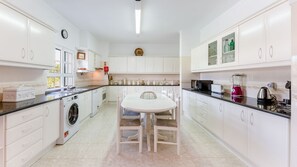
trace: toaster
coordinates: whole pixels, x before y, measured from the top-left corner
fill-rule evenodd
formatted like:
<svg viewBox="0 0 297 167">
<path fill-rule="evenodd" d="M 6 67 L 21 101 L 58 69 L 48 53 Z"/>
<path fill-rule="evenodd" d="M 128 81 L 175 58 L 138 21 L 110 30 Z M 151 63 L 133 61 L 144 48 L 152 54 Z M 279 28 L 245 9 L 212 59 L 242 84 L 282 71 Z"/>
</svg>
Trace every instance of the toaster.
<svg viewBox="0 0 297 167">
<path fill-rule="evenodd" d="M 219 94 L 223 94 L 224 92 L 223 86 L 219 84 L 211 84 L 211 92 Z"/>
</svg>

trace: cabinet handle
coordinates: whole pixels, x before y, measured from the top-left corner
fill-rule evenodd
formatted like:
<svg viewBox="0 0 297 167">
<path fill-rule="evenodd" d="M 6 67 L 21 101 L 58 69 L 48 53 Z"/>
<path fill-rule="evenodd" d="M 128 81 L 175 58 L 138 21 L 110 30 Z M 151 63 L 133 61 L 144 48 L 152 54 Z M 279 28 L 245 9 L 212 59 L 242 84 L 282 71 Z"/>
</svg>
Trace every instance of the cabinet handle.
<svg viewBox="0 0 297 167">
<path fill-rule="evenodd" d="M 262 48 L 260 48 L 258 52 L 259 59 L 263 58 L 262 57 Z"/>
<path fill-rule="evenodd" d="M 24 59 L 26 55 L 25 53 L 25 49 L 23 47 L 22 50 L 22 58 Z"/>
<path fill-rule="evenodd" d="M 31 114 L 27 115 L 22 116 L 23 120 L 25 120 L 31 117 L 33 115 Z"/>
<path fill-rule="evenodd" d="M 30 59 L 33 60 L 34 58 L 34 54 L 33 50 L 31 50 L 31 54 Z"/>
<path fill-rule="evenodd" d="M 254 118 L 253 113 L 251 113 L 250 118 L 250 124 L 253 125 L 254 123 Z"/>
<path fill-rule="evenodd" d="M 269 54 L 272 59 L 273 56 L 273 46 L 271 45 L 269 49 Z"/>
<path fill-rule="evenodd" d="M 242 109 L 241 114 L 241 121 L 244 122 L 244 111 Z"/>
</svg>

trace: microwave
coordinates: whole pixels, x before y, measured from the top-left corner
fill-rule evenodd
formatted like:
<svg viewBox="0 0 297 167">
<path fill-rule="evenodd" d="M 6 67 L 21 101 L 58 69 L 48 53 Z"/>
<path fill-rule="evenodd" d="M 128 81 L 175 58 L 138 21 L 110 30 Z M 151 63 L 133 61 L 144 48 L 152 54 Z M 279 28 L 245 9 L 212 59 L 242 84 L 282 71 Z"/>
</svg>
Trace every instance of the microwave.
<svg viewBox="0 0 297 167">
<path fill-rule="evenodd" d="M 197 80 L 197 90 L 202 91 L 211 91 L 211 86 L 213 83 L 213 81 L 211 80 Z"/>
</svg>

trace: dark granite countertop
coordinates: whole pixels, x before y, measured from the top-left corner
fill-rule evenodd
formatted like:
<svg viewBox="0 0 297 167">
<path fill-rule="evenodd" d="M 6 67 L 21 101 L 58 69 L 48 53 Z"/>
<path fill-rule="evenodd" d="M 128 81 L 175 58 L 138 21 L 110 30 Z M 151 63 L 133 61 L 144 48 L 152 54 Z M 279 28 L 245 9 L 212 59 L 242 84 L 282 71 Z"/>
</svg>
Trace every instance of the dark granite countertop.
<svg viewBox="0 0 297 167">
<path fill-rule="evenodd" d="M 175 85 L 177 84 L 173 85 L 107 85 L 110 86 L 181 86 L 179 84 Z"/>
<path fill-rule="evenodd" d="M 226 94 L 226 93 L 222 95 L 220 94 L 211 93 L 210 91 L 201 91 L 193 90 L 190 88 L 183 88 L 183 90 L 185 90 L 199 94 L 201 94 L 210 97 L 226 101 L 232 103 L 236 104 L 253 109 L 254 109 L 279 116 L 290 119 L 290 113 L 284 113 L 276 112 L 275 107 L 274 107 L 270 105 L 259 105 L 257 104 L 257 100 L 256 98 L 244 97 L 233 97 L 229 95 L 231 94 Z"/>
<path fill-rule="evenodd" d="M 109 85 L 91 85 L 89 86 L 83 87 L 79 87 L 78 86 L 77 91 L 69 92 L 65 91 L 63 92 L 59 91 L 47 93 L 42 95 L 35 95 L 37 96 L 33 99 L 23 101 L 19 102 L 0 102 L 0 116 L 8 114 L 15 112 L 32 107 L 43 104 L 49 102 L 62 99 L 62 98 L 73 95 L 89 91 L 102 87 L 107 86 Z"/>
</svg>

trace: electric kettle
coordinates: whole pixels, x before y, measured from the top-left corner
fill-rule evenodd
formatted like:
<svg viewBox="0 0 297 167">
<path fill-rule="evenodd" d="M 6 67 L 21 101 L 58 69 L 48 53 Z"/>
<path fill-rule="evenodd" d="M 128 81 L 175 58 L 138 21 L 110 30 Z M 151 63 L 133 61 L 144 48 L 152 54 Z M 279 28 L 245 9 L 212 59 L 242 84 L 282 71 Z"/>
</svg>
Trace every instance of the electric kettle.
<svg viewBox="0 0 297 167">
<path fill-rule="evenodd" d="M 275 96 L 271 94 L 270 93 L 269 89 L 266 87 L 261 87 L 257 95 L 257 102 L 260 104 L 272 104 L 274 102 L 275 98 Z"/>
</svg>

